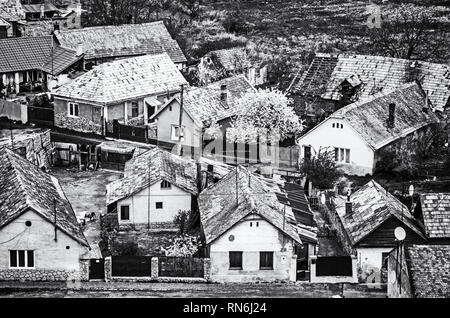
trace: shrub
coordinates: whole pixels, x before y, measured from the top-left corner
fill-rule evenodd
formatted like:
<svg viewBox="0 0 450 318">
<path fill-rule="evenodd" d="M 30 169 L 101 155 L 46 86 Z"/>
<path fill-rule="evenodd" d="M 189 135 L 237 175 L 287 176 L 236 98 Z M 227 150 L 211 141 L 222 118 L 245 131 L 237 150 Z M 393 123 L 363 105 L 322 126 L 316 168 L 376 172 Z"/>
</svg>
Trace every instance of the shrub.
<svg viewBox="0 0 450 318">
<path fill-rule="evenodd" d="M 123 242 L 114 242 L 111 249 L 113 250 L 113 254 L 119 256 L 134 256 L 138 255 L 139 248 L 138 247 L 138 243 L 134 241 L 127 241 Z"/>
<path fill-rule="evenodd" d="M 198 227 L 199 223 L 199 213 L 192 212 L 191 210 L 186 211 L 184 210 L 179 210 L 178 214 L 176 215 L 174 219 L 174 223 L 178 226 L 178 232 L 180 235 L 188 233 L 193 231 Z"/>
<path fill-rule="evenodd" d="M 162 248 L 166 256 L 179 257 L 191 257 L 198 252 L 202 244 L 199 238 L 200 237 L 184 234 L 179 236 L 174 239 L 173 244 L 166 248 Z"/>
</svg>

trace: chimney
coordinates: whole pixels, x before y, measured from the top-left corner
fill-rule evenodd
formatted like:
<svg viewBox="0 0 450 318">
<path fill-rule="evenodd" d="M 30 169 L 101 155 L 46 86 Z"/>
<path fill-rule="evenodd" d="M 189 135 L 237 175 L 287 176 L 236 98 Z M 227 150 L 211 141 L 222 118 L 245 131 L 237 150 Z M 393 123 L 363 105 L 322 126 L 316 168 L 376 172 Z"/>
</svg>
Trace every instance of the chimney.
<svg viewBox="0 0 450 318">
<path fill-rule="evenodd" d="M 42 20 L 45 16 L 45 6 L 43 2 L 40 6 L 40 17 Z"/>
<path fill-rule="evenodd" d="M 352 203 L 350 199 L 350 192 L 347 196 L 347 201 L 345 203 L 345 215 L 351 215 L 352 213 Z"/>
<path fill-rule="evenodd" d="M 426 96 L 425 103 L 422 109 L 423 112 L 428 113 L 429 107 L 428 91 L 427 89 L 426 92 Z"/>
<path fill-rule="evenodd" d="M 196 162 L 196 167 L 197 177 L 196 175 L 197 181 L 197 186 L 199 194 L 203 189 L 202 188 L 203 179 L 202 176 L 201 168 L 201 164 L 200 162 Z"/>
<path fill-rule="evenodd" d="M 81 43 L 80 42 L 77 46 L 76 51 L 76 56 L 81 56 L 83 53 L 83 47 Z"/>
<path fill-rule="evenodd" d="M 221 102 L 225 104 L 227 103 L 227 85 L 223 84 L 225 85 L 221 85 L 221 89 L 220 98 Z"/>
<path fill-rule="evenodd" d="M 388 128 L 394 128 L 395 122 L 395 107 L 396 107 L 395 103 L 390 103 L 389 106 Z"/>
</svg>

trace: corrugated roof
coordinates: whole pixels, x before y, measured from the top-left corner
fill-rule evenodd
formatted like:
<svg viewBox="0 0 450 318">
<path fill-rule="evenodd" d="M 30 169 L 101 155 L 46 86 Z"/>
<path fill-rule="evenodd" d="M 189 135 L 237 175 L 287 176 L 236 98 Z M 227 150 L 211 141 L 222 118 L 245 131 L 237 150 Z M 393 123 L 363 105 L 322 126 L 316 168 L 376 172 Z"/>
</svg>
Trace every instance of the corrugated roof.
<svg viewBox="0 0 450 318">
<path fill-rule="evenodd" d="M 379 149 L 397 139 L 413 132 L 423 127 L 433 123 L 438 123 L 439 119 L 435 113 L 430 110 L 424 113 L 423 108 L 426 104 L 426 96 L 418 83 L 414 82 L 405 84 L 397 89 L 387 92 L 377 94 L 367 99 L 360 100 L 352 104 L 348 105 L 333 113 L 330 117 L 344 118 L 362 137 L 365 141 L 375 149 Z M 389 104 L 395 103 L 395 122 L 393 128 L 388 128 Z"/>
<path fill-rule="evenodd" d="M 285 205 L 280 202 L 275 191 L 275 186 L 266 182 L 260 177 L 239 166 L 230 172 L 215 184 L 204 190 L 199 196 L 199 207 L 206 243 L 209 244 L 235 225 L 248 215 L 253 213 L 259 215 L 281 231 L 299 243 L 301 242 L 290 207 Z M 236 202 L 236 188 L 238 192 L 238 202 Z"/>
<path fill-rule="evenodd" d="M 352 211 L 350 215 L 345 215 L 345 200 L 340 200 L 336 202 L 336 210 L 349 237 L 353 245 L 355 245 L 372 232 L 388 219 L 393 216 L 402 222 L 421 237 L 424 237 L 418 225 L 406 206 L 401 203 L 396 197 L 391 194 L 375 181 L 371 180 L 356 192 L 351 195 Z"/>
<path fill-rule="evenodd" d="M 408 266 L 408 270 L 413 289 L 414 297 L 425 298 L 446 298 L 450 297 L 450 246 L 446 245 L 413 245 L 405 247 L 406 261 Z"/>
<path fill-rule="evenodd" d="M 82 45 L 87 60 L 108 57 L 116 57 L 155 54 L 166 52 L 170 57 L 174 63 L 183 63 L 187 61 L 182 51 L 177 42 L 173 39 L 162 21 L 139 24 L 131 24 L 116 26 L 101 26 L 67 30 L 61 30 L 55 31 L 55 35 L 62 46 L 76 50 L 78 45 Z"/>
<path fill-rule="evenodd" d="M 7 225 L 22 214 L 31 209 L 40 215 L 49 222 L 54 223 L 55 208 L 57 217 L 56 223 L 58 228 L 85 246 L 90 247 L 78 223 L 74 212 L 71 206 L 57 180 L 34 165 L 5 147 L 4 147 L 0 149 L 0 228 Z"/>
<path fill-rule="evenodd" d="M 420 201 L 425 229 L 426 233 L 429 238 L 450 238 L 450 193 L 424 193 L 420 195 Z"/>
<path fill-rule="evenodd" d="M 31 70 L 41 70 L 51 74 L 52 54 L 52 36 L 44 36 L 40 37 L 24 37 L 0 39 L 0 73 L 4 73 Z M 78 61 L 83 56 L 77 56 L 75 51 L 63 48 L 54 43 L 53 56 L 53 60 L 54 74 L 57 75 Z"/>
<path fill-rule="evenodd" d="M 196 181 L 197 171 L 195 163 L 191 161 L 175 155 L 159 148 L 154 148 L 126 162 L 124 172 L 124 178 L 115 181 L 107 185 L 107 189 L 106 200 L 108 205 L 122 199 L 130 196 L 160 181 L 164 180 L 192 194 L 197 194 L 198 190 Z"/>
<path fill-rule="evenodd" d="M 148 55 L 118 60 L 98 65 L 98 66 L 67 84 L 60 87 L 54 91 L 54 95 L 83 100 L 101 103 L 114 103 L 135 98 L 164 93 L 168 91 L 179 91 L 181 84 L 187 85 L 187 82 L 176 66 L 166 53 L 154 55 Z"/>
</svg>

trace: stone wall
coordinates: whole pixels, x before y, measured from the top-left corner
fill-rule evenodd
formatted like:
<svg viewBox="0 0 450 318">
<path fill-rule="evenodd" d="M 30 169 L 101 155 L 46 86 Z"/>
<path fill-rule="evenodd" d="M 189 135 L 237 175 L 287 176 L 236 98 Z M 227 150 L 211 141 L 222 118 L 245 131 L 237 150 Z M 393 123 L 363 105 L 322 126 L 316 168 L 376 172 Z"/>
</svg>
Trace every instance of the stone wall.
<svg viewBox="0 0 450 318">
<path fill-rule="evenodd" d="M 104 273 L 105 281 L 107 282 L 112 280 L 112 258 L 109 256 L 104 259 Z"/>
<path fill-rule="evenodd" d="M 405 260 L 406 258 L 403 249 L 403 255 L 401 264 L 397 261 L 396 248 L 389 254 L 388 263 L 388 271 L 387 278 L 388 276 L 387 292 L 389 298 L 412 298 L 413 296 L 412 289 L 410 283 L 410 279 L 407 265 Z"/>
<path fill-rule="evenodd" d="M 0 281 L 10 280 L 29 281 L 56 281 L 79 280 L 81 277 L 81 272 L 77 271 L 59 270 L 37 269 L 8 269 L 4 270 L 0 270 Z"/>
<path fill-rule="evenodd" d="M 83 281 L 89 281 L 89 275 L 90 263 L 90 259 L 84 259 L 80 260 L 80 280 Z"/>
<path fill-rule="evenodd" d="M 125 224 L 123 223 L 119 225 L 119 230 L 122 231 L 138 231 L 145 230 L 149 229 L 148 223 L 136 223 Z M 150 225 L 150 229 L 178 229 L 177 225 L 173 222 L 151 222 Z"/>
<path fill-rule="evenodd" d="M 55 126 L 68 129 L 89 133 L 93 133 L 97 134 L 102 135 L 102 125 L 95 123 L 87 118 L 81 117 L 68 117 L 64 111 L 63 113 L 55 113 Z"/>
</svg>

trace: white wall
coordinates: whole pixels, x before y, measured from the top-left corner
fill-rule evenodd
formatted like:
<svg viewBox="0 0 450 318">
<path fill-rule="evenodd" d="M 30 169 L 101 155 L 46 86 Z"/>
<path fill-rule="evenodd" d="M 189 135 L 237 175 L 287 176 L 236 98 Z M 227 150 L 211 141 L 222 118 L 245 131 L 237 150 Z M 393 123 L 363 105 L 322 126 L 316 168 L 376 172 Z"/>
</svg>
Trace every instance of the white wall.
<svg viewBox="0 0 450 318">
<path fill-rule="evenodd" d="M 157 182 L 150 187 L 150 223 L 169 222 L 173 222 L 174 218 L 178 213 L 179 210 L 191 210 L 191 194 L 172 184 L 170 189 L 161 189 L 160 184 L 162 182 Z M 149 215 L 148 211 L 149 201 L 149 190 L 148 187 L 128 198 L 118 201 L 118 216 L 120 225 L 133 224 L 148 224 Z M 121 205 L 130 205 L 130 220 L 128 221 L 120 220 Z M 156 209 L 156 202 L 163 202 L 163 209 Z"/>
<path fill-rule="evenodd" d="M 389 253 L 394 248 L 390 247 L 383 247 L 379 248 L 373 247 L 368 247 L 366 248 L 357 248 L 358 270 L 359 268 L 358 278 L 360 282 L 372 282 L 374 279 L 379 282 L 381 279 L 380 273 L 382 265 L 382 253 Z"/>
<path fill-rule="evenodd" d="M 304 156 L 304 146 L 311 146 L 311 152 L 313 156 L 320 148 L 330 147 L 330 150 L 334 151 L 334 147 L 350 149 L 350 163 L 341 163 L 341 169 L 350 174 L 364 175 L 368 173 L 372 175 L 374 166 L 374 151 L 368 145 L 350 126 L 345 120 L 332 118 L 328 118 L 323 122 L 297 141 L 300 148 L 300 163 Z M 333 128 L 332 123 L 338 124 L 338 128 Z M 341 123 L 344 128 L 339 128 Z"/>
<path fill-rule="evenodd" d="M 35 212 L 30 210 L 20 216 L 11 223 L 0 229 L 0 240 L 3 244 L 0 245 L 0 270 L 5 270 L 9 268 L 9 250 L 34 250 L 34 257 L 35 269 L 50 270 L 80 270 L 80 256 L 89 250 L 80 244 L 72 238 L 59 230 L 57 232 L 57 242 L 54 241 L 54 226 Z M 31 221 L 32 225 L 28 228 L 25 224 L 26 221 Z"/>
<path fill-rule="evenodd" d="M 256 215 L 251 215 L 227 231 L 210 245 L 211 273 L 211 279 L 214 281 L 254 281 L 295 280 L 296 266 L 296 257 L 293 253 L 293 240 L 285 235 L 275 227 L 268 222 Z M 243 251 L 242 270 L 229 269 L 229 251 Z M 273 269 L 265 270 L 260 270 L 259 255 L 260 252 L 274 252 L 273 263 Z M 230 241 L 230 235 L 234 235 L 234 240 Z M 286 250 L 282 251 L 283 246 Z"/>
</svg>

